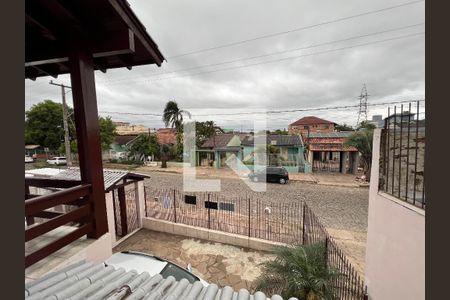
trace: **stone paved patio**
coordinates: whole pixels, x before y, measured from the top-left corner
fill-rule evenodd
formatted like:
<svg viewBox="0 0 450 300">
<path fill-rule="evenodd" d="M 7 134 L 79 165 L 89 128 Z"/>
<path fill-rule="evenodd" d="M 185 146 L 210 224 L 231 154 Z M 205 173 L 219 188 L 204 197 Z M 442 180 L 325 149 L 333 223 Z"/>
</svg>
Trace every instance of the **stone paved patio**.
<svg viewBox="0 0 450 300">
<path fill-rule="evenodd" d="M 260 263 L 273 258 L 269 253 L 201 240 L 188 238 L 181 236 L 142 229 L 114 248 L 113 252 L 128 250 L 140 251 L 152 254 L 174 262 L 182 266 L 186 266 L 190 263 L 193 269 L 193 273 L 199 276 L 208 282 L 217 284 L 221 287 L 228 285 L 237 290 L 244 288 L 252 290 L 254 282 L 261 272 Z"/>
</svg>

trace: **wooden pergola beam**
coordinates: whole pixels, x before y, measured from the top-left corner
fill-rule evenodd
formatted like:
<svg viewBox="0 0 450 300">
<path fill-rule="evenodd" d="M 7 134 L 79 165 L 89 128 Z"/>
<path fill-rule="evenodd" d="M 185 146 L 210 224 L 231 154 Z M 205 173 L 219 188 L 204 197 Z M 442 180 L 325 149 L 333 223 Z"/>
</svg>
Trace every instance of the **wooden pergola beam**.
<svg viewBox="0 0 450 300">
<path fill-rule="evenodd" d="M 57 71 L 53 70 L 55 69 L 50 66 L 52 65 L 42 65 L 38 66 L 33 66 L 31 67 L 38 71 L 54 78 L 57 78 L 58 76 L 58 75 Z"/>
<path fill-rule="evenodd" d="M 25 17 L 26 23 L 32 24 L 40 33 L 43 37 L 47 38 L 47 39 L 55 41 L 56 39 L 56 37 L 54 33 L 45 26 L 36 20 L 32 17 L 30 15 L 26 14 Z"/>
<path fill-rule="evenodd" d="M 70 12 L 57 0 L 35 0 L 41 8 L 44 8 L 47 13 L 52 16 L 51 22 L 59 26 L 63 26 L 66 34 L 68 31 L 79 35 L 86 31 L 83 28 L 79 19 Z"/>
<path fill-rule="evenodd" d="M 117 59 L 121 62 L 123 66 L 127 68 L 129 70 L 133 69 L 132 68 L 132 64 L 130 60 L 127 55 L 117 55 Z"/>
<path fill-rule="evenodd" d="M 144 47 L 152 56 L 155 61 L 155 63 L 159 66 L 161 65 L 162 61 L 154 49 L 154 46 L 150 44 L 148 40 L 141 34 L 141 31 L 135 24 L 124 10 L 121 5 L 117 0 L 109 0 L 110 3 L 123 20 L 132 31 L 136 33 L 136 36 L 140 41 Z"/>
<path fill-rule="evenodd" d="M 89 51 L 96 60 L 102 57 L 130 54 L 135 52 L 135 45 L 134 34 L 128 29 L 126 30 L 115 31 L 106 36 L 93 36 L 87 43 Z M 32 51 L 26 51 L 26 61 L 25 66 L 35 66 L 52 63 L 63 63 L 68 61 L 68 50 L 63 48 L 55 48 L 51 51 L 44 46 L 42 48 L 34 47 Z M 123 57 L 124 62 L 130 66 L 133 64 Z"/>
<path fill-rule="evenodd" d="M 38 76 L 39 76 L 39 72 L 35 69 L 31 67 L 25 67 L 25 77 L 34 81 L 35 81 Z"/>
<path fill-rule="evenodd" d="M 107 64 L 104 58 L 100 57 L 94 59 L 94 63 L 95 67 L 103 73 L 105 73 L 107 72 L 107 68 L 106 66 Z"/>
</svg>

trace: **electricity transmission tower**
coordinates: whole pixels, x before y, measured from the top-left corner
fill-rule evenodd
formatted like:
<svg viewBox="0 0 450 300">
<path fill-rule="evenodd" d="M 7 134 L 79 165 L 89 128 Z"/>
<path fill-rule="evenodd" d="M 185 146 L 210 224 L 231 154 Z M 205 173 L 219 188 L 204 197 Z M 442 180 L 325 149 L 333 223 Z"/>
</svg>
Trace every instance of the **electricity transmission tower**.
<svg viewBox="0 0 450 300">
<path fill-rule="evenodd" d="M 360 96 L 358 97 L 360 101 L 359 105 L 359 109 L 357 122 L 356 126 L 358 127 L 363 121 L 367 121 L 368 117 L 367 109 L 368 103 L 368 96 L 369 96 L 367 92 L 366 84 L 363 84 L 363 88 L 362 88 Z"/>
</svg>

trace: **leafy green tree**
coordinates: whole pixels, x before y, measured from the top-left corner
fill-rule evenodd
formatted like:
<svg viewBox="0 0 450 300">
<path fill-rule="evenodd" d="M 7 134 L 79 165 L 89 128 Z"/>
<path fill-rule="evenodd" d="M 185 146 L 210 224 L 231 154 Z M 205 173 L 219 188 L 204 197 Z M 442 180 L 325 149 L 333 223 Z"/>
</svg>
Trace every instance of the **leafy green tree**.
<svg viewBox="0 0 450 300">
<path fill-rule="evenodd" d="M 346 123 L 342 124 L 336 124 L 335 126 L 335 130 L 340 131 L 352 131 L 354 130 L 351 126 L 346 124 Z"/>
<path fill-rule="evenodd" d="M 38 144 L 44 147 L 64 153 L 64 134 L 63 121 L 62 104 L 49 100 L 45 100 L 34 105 L 25 113 L 26 117 L 25 126 L 25 143 L 30 144 Z M 99 122 L 102 150 L 107 150 L 114 140 L 115 134 L 115 126 L 110 117 L 99 117 Z M 75 124 L 73 108 L 67 106 L 68 116 L 69 136 L 72 153 L 77 153 L 77 148 Z"/>
<path fill-rule="evenodd" d="M 207 121 L 203 122 L 196 122 L 196 146 L 199 147 L 207 140 L 215 134 L 215 125 L 213 121 Z"/>
<path fill-rule="evenodd" d="M 357 126 L 357 130 L 365 129 L 374 130 L 376 127 L 377 126 L 373 124 L 368 122 L 369 121 L 362 121 L 358 127 Z"/>
<path fill-rule="evenodd" d="M 113 143 L 116 133 L 116 125 L 112 122 L 111 117 L 99 117 L 100 136 L 101 140 L 101 146 L 102 150 L 106 150 L 110 149 L 110 145 Z"/>
<path fill-rule="evenodd" d="M 278 147 L 269 144 L 269 145 L 266 146 L 266 149 L 268 157 L 268 162 L 270 166 L 275 166 L 279 165 L 280 159 L 281 161 L 280 154 L 280 150 Z"/>
<path fill-rule="evenodd" d="M 71 153 L 77 153 L 78 151 L 77 142 L 76 140 L 72 140 L 71 142 L 70 140 L 70 145 Z M 60 147 L 58 148 L 58 152 L 61 153 L 65 153 L 65 147 L 64 143 L 61 143 Z"/>
<path fill-rule="evenodd" d="M 64 138 L 62 104 L 49 100 L 45 100 L 34 105 L 25 113 L 26 118 L 25 125 L 25 144 L 37 144 L 52 150 L 57 150 L 63 142 Z M 68 112 L 69 118 L 73 120 L 68 122 L 69 126 L 69 135 L 71 140 L 75 139 L 75 132 L 73 114 L 73 109 L 68 106 Z"/>
<path fill-rule="evenodd" d="M 102 118 L 104 117 L 99 117 L 99 126 L 101 142 L 101 147 L 103 151 L 108 150 L 110 149 L 110 145 L 114 142 L 114 140 L 116 133 L 116 127 L 113 123 L 110 117 Z M 70 143 L 72 153 L 77 153 L 78 151 L 77 142 L 78 141 L 74 138 Z M 63 142 L 59 148 L 59 152 L 64 153 L 65 150 Z"/>
<path fill-rule="evenodd" d="M 344 144 L 346 146 L 352 146 L 356 148 L 361 155 L 363 166 L 364 175 L 366 176 L 367 180 L 370 180 L 370 175 L 372 159 L 373 138 L 373 134 L 375 127 L 375 125 L 368 123 L 362 122 L 357 131 L 347 138 Z"/>
<path fill-rule="evenodd" d="M 130 148 L 130 154 L 132 155 L 136 155 L 154 156 L 159 156 L 160 150 L 160 146 L 157 139 L 156 135 L 140 134 L 134 141 L 131 145 Z"/>
<path fill-rule="evenodd" d="M 281 294 L 283 298 L 287 299 L 293 297 L 304 300 L 336 299 L 332 292 L 331 281 L 343 275 L 327 265 L 325 244 L 322 242 L 308 245 L 280 246 L 274 249 L 275 259 L 271 261 L 264 262 L 262 275 L 257 279 L 256 288 L 268 294 Z"/>
<path fill-rule="evenodd" d="M 276 129 L 274 132 L 274 134 L 281 135 L 287 135 L 289 134 L 287 130 L 283 129 L 284 130 Z"/>
</svg>

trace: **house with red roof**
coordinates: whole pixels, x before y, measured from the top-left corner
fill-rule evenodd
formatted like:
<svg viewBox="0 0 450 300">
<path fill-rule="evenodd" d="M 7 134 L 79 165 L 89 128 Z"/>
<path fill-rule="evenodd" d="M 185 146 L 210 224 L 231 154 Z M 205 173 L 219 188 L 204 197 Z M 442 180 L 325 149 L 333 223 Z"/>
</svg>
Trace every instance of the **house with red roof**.
<svg viewBox="0 0 450 300">
<path fill-rule="evenodd" d="M 330 121 L 326 120 L 313 116 L 306 116 L 292 123 L 288 126 L 288 130 L 289 134 L 299 134 L 303 136 L 303 137 L 307 136 L 308 131 L 311 132 L 332 132 L 336 129 L 334 127 L 335 123 Z"/>
<path fill-rule="evenodd" d="M 164 144 L 169 145 L 169 144 L 174 145 L 176 144 L 176 130 L 173 128 L 161 128 L 156 131 L 156 133 L 157 139 L 159 144 L 164 145 Z"/>
<path fill-rule="evenodd" d="M 335 123 L 330 121 L 313 116 L 306 116 L 292 123 L 288 127 L 289 134 L 296 134 L 301 136 L 307 146 L 307 162 L 311 165 L 313 172 L 325 171 L 327 172 L 356 173 L 359 165 L 359 157 L 358 150 L 354 147 L 345 146 L 346 139 L 353 133 L 352 131 L 342 132 L 335 131 Z"/>
</svg>

